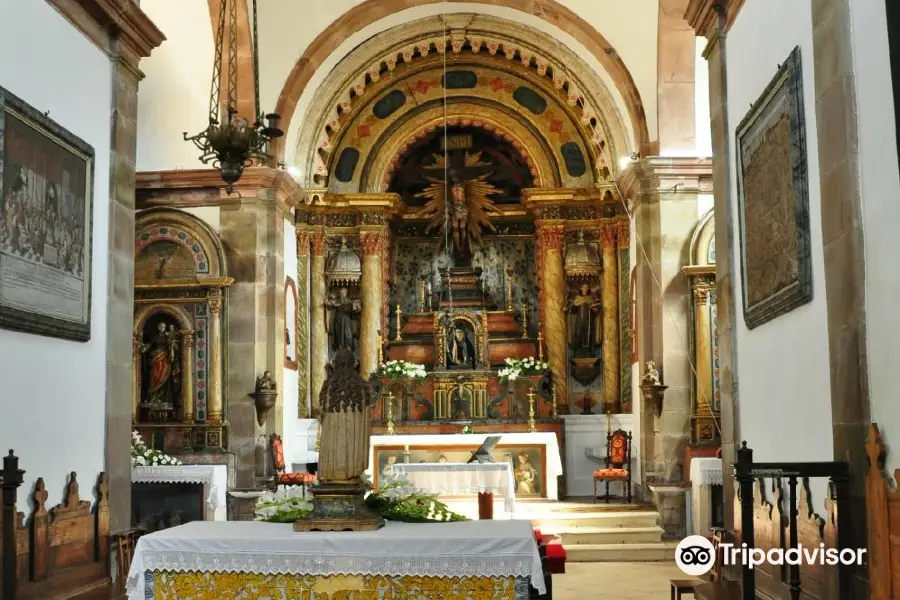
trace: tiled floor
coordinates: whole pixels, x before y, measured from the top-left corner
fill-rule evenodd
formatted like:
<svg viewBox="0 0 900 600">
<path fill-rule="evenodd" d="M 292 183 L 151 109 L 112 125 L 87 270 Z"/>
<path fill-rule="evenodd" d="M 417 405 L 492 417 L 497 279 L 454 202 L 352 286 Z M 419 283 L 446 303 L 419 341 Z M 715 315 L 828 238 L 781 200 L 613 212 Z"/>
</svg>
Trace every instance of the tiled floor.
<svg viewBox="0 0 900 600">
<path fill-rule="evenodd" d="M 555 600 L 664 600 L 669 598 L 670 588 L 669 579 L 688 579 L 676 566 L 673 562 L 649 563 L 566 563 L 566 574 L 553 576 L 553 595 Z"/>
</svg>

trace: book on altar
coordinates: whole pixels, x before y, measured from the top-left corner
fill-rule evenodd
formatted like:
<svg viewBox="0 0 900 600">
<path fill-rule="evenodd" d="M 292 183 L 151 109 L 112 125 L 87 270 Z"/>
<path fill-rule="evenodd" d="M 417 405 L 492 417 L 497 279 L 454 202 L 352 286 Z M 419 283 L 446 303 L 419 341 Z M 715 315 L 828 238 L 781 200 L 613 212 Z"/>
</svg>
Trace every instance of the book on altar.
<svg viewBox="0 0 900 600">
<path fill-rule="evenodd" d="M 481 446 L 475 451 L 467 462 L 468 465 L 475 462 L 482 463 L 492 463 L 494 462 L 490 454 L 501 438 L 501 436 L 488 436 Z"/>
</svg>

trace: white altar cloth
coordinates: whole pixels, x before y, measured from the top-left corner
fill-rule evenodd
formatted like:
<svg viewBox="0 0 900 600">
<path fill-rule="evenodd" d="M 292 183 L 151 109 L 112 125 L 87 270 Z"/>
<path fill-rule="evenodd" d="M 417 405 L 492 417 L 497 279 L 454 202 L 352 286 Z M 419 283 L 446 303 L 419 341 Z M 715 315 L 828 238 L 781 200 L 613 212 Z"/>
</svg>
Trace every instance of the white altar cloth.
<svg viewBox="0 0 900 600">
<path fill-rule="evenodd" d="M 139 539 L 126 583 L 127 600 L 144 600 L 144 574 L 148 571 L 254 573 L 308 575 L 363 575 L 447 577 L 500 576 L 526 577 L 541 594 L 546 592 L 539 553 L 531 522 L 521 520 L 503 520 L 423 524 L 388 522 L 382 529 L 372 532 L 293 532 L 293 525 L 248 521 L 211 522 L 196 521 L 143 536 Z"/>
<path fill-rule="evenodd" d="M 723 480 L 722 459 L 718 458 L 698 458 L 696 457 L 691 459 L 690 474 L 690 479 L 693 486 L 723 485 Z"/>
<path fill-rule="evenodd" d="M 499 445 L 526 445 L 535 444 L 545 446 L 547 499 L 558 500 L 558 483 L 557 478 L 563 474 L 563 468 L 556 433 L 545 431 L 531 433 L 527 432 L 460 434 L 435 434 L 417 435 L 413 434 L 393 435 L 373 435 L 370 439 L 369 461 L 370 469 L 374 462 L 374 456 L 373 447 L 378 446 L 423 446 L 472 446 L 473 450 L 482 444 L 488 436 L 500 435 Z"/>
<path fill-rule="evenodd" d="M 132 467 L 132 483 L 199 483 L 203 485 L 208 507 L 213 511 L 226 508 L 227 478 L 227 465 L 170 465 L 168 466 L 140 466 Z"/>
<path fill-rule="evenodd" d="M 509 463 L 416 463 L 414 464 L 396 464 L 392 466 L 392 474 L 406 480 L 414 487 L 423 492 L 456 495 L 483 493 L 503 494 L 506 512 L 513 513 L 515 505 L 515 483 Z"/>
</svg>

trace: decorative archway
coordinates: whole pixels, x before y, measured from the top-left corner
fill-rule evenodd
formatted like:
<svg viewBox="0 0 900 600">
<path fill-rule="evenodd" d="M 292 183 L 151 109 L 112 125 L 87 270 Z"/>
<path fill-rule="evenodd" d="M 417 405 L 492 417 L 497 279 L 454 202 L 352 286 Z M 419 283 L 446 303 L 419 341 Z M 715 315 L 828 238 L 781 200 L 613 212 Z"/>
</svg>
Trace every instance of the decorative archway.
<svg viewBox="0 0 900 600">
<path fill-rule="evenodd" d="M 226 276 L 226 261 L 223 247 L 218 237 L 206 223 L 186 212 L 164 208 L 155 208 L 140 212 L 135 223 L 135 284 L 143 284 L 164 279 L 195 279 L 207 277 L 219 278 Z M 165 265 L 168 269 L 168 277 L 165 270 L 153 274 L 151 254 L 169 254 Z"/>
<path fill-rule="evenodd" d="M 496 56 L 505 57 L 510 69 L 515 67 L 521 75 L 527 72 L 542 80 L 562 98 L 592 139 L 592 144 L 604 149 L 608 157 L 628 154 L 639 148 L 647 138 L 647 129 L 641 106 L 639 126 L 627 125 L 615 99 L 602 78 L 581 59 L 549 36 L 522 24 L 483 15 L 453 14 L 406 23 L 376 36 L 359 47 L 342 60 L 342 68 L 331 72 L 309 102 L 310 110 L 303 120 L 298 139 L 295 134 L 298 128 L 289 126 L 284 143 L 295 145 L 296 154 L 288 158 L 300 172 L 300 179 L 307 185 L 314 183 L 314 177 L 326 175 L 323 161 L 316 162 L 319 149 L 330 154 L 335 145 L 333 133 L 345 127 L 348 119 L 345 115 L 367 99 L 380 82 L 397 77 L 397 73 L 403 66 L 415 68 L 420 61 Z M 279 98 L 278 110 L 287 123 L 313 72 L 304 57 L 298 62 Z M 606 158 L 607 165 L 612 174 L 618 171 L 618 161 Z M 273 148 L 280 160 L 285 158 L 284 146 Z M 605 59 L 622 62 L 617 58 L 612 59 L 604 52 Z M 317 41 L 307 51 L 315 52 Z M 346 14 L 357 12 L 358 7 Z"/>
</svg>

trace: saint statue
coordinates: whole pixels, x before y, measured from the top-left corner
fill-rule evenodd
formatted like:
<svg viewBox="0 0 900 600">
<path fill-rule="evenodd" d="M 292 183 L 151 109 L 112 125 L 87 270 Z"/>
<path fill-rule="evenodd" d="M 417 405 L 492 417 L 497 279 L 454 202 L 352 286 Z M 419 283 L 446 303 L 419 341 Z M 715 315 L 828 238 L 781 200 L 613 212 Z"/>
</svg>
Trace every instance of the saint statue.
<svg viewBox="0 0 900 600">
<path fill-rule="evenodd" d="M 569 300 L 566 310 L 568 314 L 568 321 L 569 343 L 576 357 L 594 356 L 596 346 L 600 343 L 602 331 L 600 325 L 601 304 L 595 292 L 586 283 L 581 285 L 576 294 Z"/>
<path fill-rule="evenodd" d="M 464 386 L 465 379 L 458 376 L 456 386 L 450 393 L 450 399 L 451 413 L 454 419 L 461 419 L 463 420 L 471 418 L 471 414 L 470 410 L 471 404 L 471 392 Z"/>
<path fill-rule="evenodd" d="M 537 494 L 538 473 L 531 461 L 529 456 L 524 452 L 520 452 L 517 456 L 517 462 L 514 473 L 515 478 L 517 485 L 517 494 L 522 495 L 530 495 Z"/>
<path fill-rule="evenodd" d="M 454 263 L 457 267 L 470 266 L 472 254 L 470 244 L 480 239 L 482 229 L 495 230 L 490 218 L 498 212 L 490 196 L 501 191 L 486 181 L 492 170 L 491 163 L 482 161 L 480 152 L 466 154 L 454 153 L 448 162 L 443 155 L 435 155 L 433 165 L 424 169 L 429 186 L 416 196 L 428 200 L 416 216 L 429 219 L 427 234 L 439 229 L 441 242 L 451 240 Z"/>
<path fill-rule="evenodd" d="M 318 474 L 319 480 L 331 483 L 358 483 L 368 464 L 369 442 L 369 409 L 374 399 L 368 385 L 362 380 L 355 367 L 356 360 L 350 349 L 340 349 L 334 359 L 334 367 L 324 383 L 320 395 L 321 413 L 319 417 L 322 428 L 320 446 Z"/>
<path fill-rule="evenodd" d="M 173 326 L 161 321 L 157 324 L 157 330 L 148 341 L 142 345 L 141 350 L 145 363 L 145 371 L 147 375 L 147 387 L 144 402 L 148 404 L 163 405 L 174 405 L 177 392 L 175 382 L 179 374 L 179 363 L 177 355 L 177 341 Z"/>
<path fill-rule="evenodd" d="M 456 327 L 453 331 L 451 338 L 449 342 L 446 360 L 447 367 L 451 369 L 474 369 L 475 365 L 476 355 L 474 345 L 464 329 L 460 327 Z"/>
<path fill-rule="evenodd" d="M 326 308 L 331 309 L 331 317 L 328 321 L 328 330 L 332 354 L 345 349 L 355 353 L 356 347 L 357 326 L 355 316 L 362 310 L 358 300 L 354 300 L 349 297 L 347 288 L 339 288 L 337 299 L 329 297 L 325 303 Z"/>
<path fill-rule="evenodd" d="M 256 381 L 255 390 L 258 393 L 266 391 L 274 391 L 278 388 L 274 380 L 270 371 L 266 370 Z"/>
</svg>

